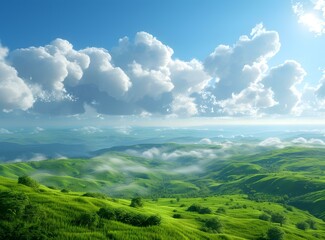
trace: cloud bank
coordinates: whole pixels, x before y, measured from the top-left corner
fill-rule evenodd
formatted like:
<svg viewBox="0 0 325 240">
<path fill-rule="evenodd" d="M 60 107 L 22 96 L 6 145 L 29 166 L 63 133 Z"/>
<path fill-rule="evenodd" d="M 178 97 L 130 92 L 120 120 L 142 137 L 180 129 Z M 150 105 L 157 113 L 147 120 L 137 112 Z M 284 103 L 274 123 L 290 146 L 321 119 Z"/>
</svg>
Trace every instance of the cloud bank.
<svg viewBox="0 0 325 240">
<path fill-rule="evenodd" d="M 62 116 L 81 115 L 90 109 L 99 116 L 105 115 L 162 116 L 179 116 L 183 117 L 198 116 L 256 116 L 275 115 L 284 116 L 304 114 L 312 114 L 318 110 L 325 96 L 324 80 L 321 80 L 318 86 L 310 86 L 302 91 L 298 86 L 303 83 L 306 73 L 302 66 L 294 60 L 288 60 L 277 66 L 269 66 L 269 62 L 280 50 L 281 45 L 279 34 L 275 31 L 267 30 L 261 23 L 251 30 L 250 35 L 240 36 L 237 42 L 232 45 L 220 45 L 203 61 L 194 58 L 188 62 L 173 57 L 174 50 L 147 32 L 137 32 L 133 40 L 126 37 L 120 39 L 115 47 L 110 50 L 102 48 L 90 47 L 78 50 L 67 40 L 57 39 L 44 46 L 32 47 L 10 51 L 0 45 L 0 107 L 3 112 L 23 111 L 27 114 Z M 323 1 L 318 1 L 315 7 L 320 11 L 324 10 Z"/>
</svg>

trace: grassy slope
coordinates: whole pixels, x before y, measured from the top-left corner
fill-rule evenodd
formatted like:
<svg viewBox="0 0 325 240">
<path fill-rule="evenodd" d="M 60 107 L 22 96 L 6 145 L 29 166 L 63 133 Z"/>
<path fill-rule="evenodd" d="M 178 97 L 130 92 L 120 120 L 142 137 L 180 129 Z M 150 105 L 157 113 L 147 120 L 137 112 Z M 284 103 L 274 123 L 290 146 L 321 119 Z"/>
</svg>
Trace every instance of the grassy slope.
<svg viewBox="0 0 325 240">
<path fill-rule="evenodd" d="M 9 190 L 20 191 L 26 193 L 33 204 L 40 204 L 47 215 L 47 221 L 56 229 L 58 234 L 54 239 L 107 239 L 111 238 L 124 240 L 133 239 L 232 239 L 254 239 L 266 232 L 269 227 L 279 225 L 272 223 L 263 221 L 258 219 L 258 216 L 265 211 L 279 212 L 285 214 L 288 220 L 282 227 L 286 235 L 286 239 L 294 239 L 298 240 L 308 239 L 313 240 L 325 238 L 325 226 L 324 222 L 303 211 L 294 208 L 293 211 L 287 211 L 283 206 L 273 203 L 259 203 L 248 200 L 244 195 L 219 196 L 204 198 L 181 198 L 179 202 L 174 199 L 167 199 L 163 198 L 156 201 L 146 200 L 144 207 L 140 209 L 136 209 L 129 207 L 130 201 L 121 199 L 109 199 L 107 200 L 88 197 L 81 197 L 82 193 L 75 192 L 71 193 L 62 193 L 58 190 L 54 190 L 43 186 L 40 187 L 40 191 L 18 184 L 16 180 L 0 177 L 0 191 Z M 135 212 L 139 212 L 147 214 L 159 214 L 162 218 L 162 223 L 160 226 L 148 227 L 135 227 L 114 221 L 104 221 L 104 226 L 96 228 L 91 228 L 76 226 L 70 223 L 79 215 L 86 212 L 95 212 L 101 207 L 109 206 L 113 208 L 120 208 Z M 201 224 L 198 218 L 202 218 L 206 219 L 217 216 L 223 224 L 223 230 L 222 234 L 205 233 L 200 230 Z M 307 219 L 311 219 L 317 222 L 318 230 L 309 230 L 305 231 L 299 230 L 295 227 L 295 223 Z M 187 207 L 194 203 L 198 203 L 205 207 L 210 207 L 214 213 L 204 215 L 186 211 Z M 220 207 L 224 207 L 227 213 L 219 214 L 214 211 Z M 171 218 L 175 212 L 182 215 L 181 219 Z"/>
<path fill-rule="evenodd" d="M 312 213 L 319 217 L 325 219 L 324 191 L 325 187 L 325 162 L 323 158 L 325 154 L 325 149 L 291 147 L 247 156 L 243 155 L 222 161 L 218 159 L 201 163 L 205 160 L 187 157 L 173 160 L 149 159 L 137 156 L 132 156 L 124 151 L 131 150 L 142 152 L 154 148 L 159 149 L 165 153 L 171 154 L 176 151 L 190 152 L 194 149 L 215 150 L 220 148 L 212 145 L 151 144 L 147 145 L 137 145 L 130 147 L 117 147 L 102 155 L 91 159 L 80 159 L 52 160 L 36 162 L 0 164 L 0 175 L 15 179 L 20 175 L 28 174 L 45 185 L 85 192 L 103 192 L 113 196 L 131 197 L 138 193 L 144 196 L 169 196 L 173 195 L 188 196 L 206 196 L 221 193 L 225 194 L 242 193 L 248 194 L 257 193 L 279 196 L 287 195 L 289 198 L 287 202 Z M 177 174 L 172 170 L 186 166 L 196 166 L 200 166 L 205 170 L 201 172 L 188 174 Z"/>
</svg>

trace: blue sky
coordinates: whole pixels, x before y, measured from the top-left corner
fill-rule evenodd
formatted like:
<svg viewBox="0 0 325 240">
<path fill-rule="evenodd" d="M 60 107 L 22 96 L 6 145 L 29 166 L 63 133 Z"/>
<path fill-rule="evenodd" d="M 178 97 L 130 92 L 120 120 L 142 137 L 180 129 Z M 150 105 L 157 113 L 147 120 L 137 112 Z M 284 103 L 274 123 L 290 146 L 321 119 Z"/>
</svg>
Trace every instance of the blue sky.
<svg viewBox="0 0 325 240">
<path fill-rule="evenodd" d="M 325 107 L 325 89 L 323 71 L 325 67 L 325 0 L 248 0 L 192 1 L 150 0 L 83 0 L 79 1 L 55 0 L 3 0 L 0 6 L 0 96 L 1 120 L 23 121 L 57 119 L 61 121 L 76 119 L 98 119 L 103 122 L 118 117 L 130 119 L 139 118 L 143 119 L 210 118 L 259 119 L 322 118 Z"/>
</svg>

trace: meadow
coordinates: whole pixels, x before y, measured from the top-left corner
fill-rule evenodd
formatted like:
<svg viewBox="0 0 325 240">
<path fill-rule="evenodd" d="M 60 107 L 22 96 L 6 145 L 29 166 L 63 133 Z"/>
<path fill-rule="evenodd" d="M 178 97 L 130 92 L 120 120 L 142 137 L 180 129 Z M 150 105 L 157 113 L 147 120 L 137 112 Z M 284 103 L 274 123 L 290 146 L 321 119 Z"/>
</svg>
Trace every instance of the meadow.
<svg viewBox="0 0 325 240">
<path fill-rule="evenodd" d="M 121 147 L 115 147 L 99 151 L 91 158 L 59 159 L 0 164 L 0 193 L 2 200 L 0 206 L 2 213 L 0 239 L 261 239 L 325 239 L 325 179 L 324 175 L 325 167 L 323 159 L 325 148 L 290 147 L 265 151 L 263 149 L 254 154 L 241 154 L 235 149 L 231 149 L 231 156 L 219 146 L 206 144 L 169 144 L 144 144 Z M 130 207 L 132 199 L 138 199 L 143 206 Z M 18 183 L 23 175 L 29 181 Z M 12 208 L 8 213 L 2 212 Z"/>
</svg>

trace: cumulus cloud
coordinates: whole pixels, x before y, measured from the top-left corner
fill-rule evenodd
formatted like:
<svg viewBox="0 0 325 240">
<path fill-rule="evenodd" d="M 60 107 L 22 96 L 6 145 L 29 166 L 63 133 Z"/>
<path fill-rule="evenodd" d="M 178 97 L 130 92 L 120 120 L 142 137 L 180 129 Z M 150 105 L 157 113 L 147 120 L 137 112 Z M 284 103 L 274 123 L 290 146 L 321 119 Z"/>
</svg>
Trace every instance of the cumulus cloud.
<svg viewBox="0 0 325 240">
<path fill-rule="evenodd" d="M 262 84 L 253 84 L 242 91 L 238 94 L 233 94 L 232 98 L 228 99 L 218 102 L 218 104 L 221 108 L 223 113 L 230 115 L 242 115 L 257 116 L 261 114 L 263 110 L 274 106 L 278 104 L 274 99 L 274 92 L 269 89 L 265 89 Z"/>
<path fill-rule="evenodd" d="M 317 36 L 323 35 L 325 32 L 325 0 L 309 0 L 304 2 L 300 1 L 294 1 L 293 5 L 292 6 L 293 11 L 296 15 L 298 18 L 298 22 L 302 24 L 307 27 L 309 31 L 313 33 Z"/>
<path fill-rule="evenodd" d="M 185 62 L 177 59 L 169 63 L 169 68 L 171 75 L 170 77 L 174 86 L 173 93 L 176 94 L 180 94 L 189 95 L 193 93 L 202 91 L 207 85 L 212 77 L 205 72 L 204 67 L 202 63 L 195 59 L 194 59 L 189 62 Z"/>
<path fill-rule="evenodd" d="M 152 69 L 145 69 L 138 63 L 134 61 L 134 62 L 129 65 L 129 70 L 130 68 L 129 74 L 131 77 L 133 82 L 133 86 L 130 91 L 129 98 L 133 100 L 138 100 L 146 96 L 154 98 L 160 97 L 162 93 L 169 92 L 174 88 L 170 78 L 168 69 L 166 68 L 158 70 Z"/>
<path fill-rule="evenodd" d="M 172 114 L 173 113 L 182 116 L 192 116 L 198 114 L 198 111 L 197 106 L 194 101 L 196 99 L 185 96 L 180 95 L 175 97 L 171 105 Z"/>
<path fill-rule="evenodd" d="M 89 67 L 85 70 L 84 74 L 79 84 L 92 84 L 98 87 L 102 91 L 106 92 L 108 95 L 120 100 L 132 85 L 129 78 L 121 68 L 115 67 L 111 64 L 111 55 L 105 49 L 93 48 L 88 48 L 81 51 L 80 52 L 87 55 L 90 59 L 90 63 Z"/>
<path fill-rule="evenodd" d="M 298 91 L 298 86 L 307 74 L 298 62 L 291 60 L 277 66 L 269 67 L 269 60 L 281 49 L 278 32 L 267 30 L 262 24 L 258 24 L 252 30 L 249 36 L 241 36 L 234 45 L 218 45 L 203 63 L 196 59 L 185 61 L 173 57 L 174 50 L 147 32 L 138 32 L 132 40 L 126 37 L 119 40 L 118 44 L 110 51 L 106 49 L 93 47 L 77 50 L 68 40 L 56 39 L 47 45 L 14 50 L 8 54 L 8 49 L 0 47 L 0 109 L 7 112 L 17 109 L 45 115 L 75 115 L 86 114 L 87 108 L 91 108 L 96 115 L 133 115 L 146 116 L 159 115 L 188 117 L 193 116 L 261 116 L 267 114 L 298 114 L 308 111 L 317 111 L 325 106 L 323 80 L 317 87 L 309 86 L 308 91 L 311 96 L 316 96 L 307 103 L 303 101 L 307 96 L 307 89 L 303 94 Z M 322 5 L 319 0 L 316 7 L 321 11 Z"/>
<path fill-rule="evenodd" d="M 265 73 L 267 69 L 266 61 L 275 55 L 279 51 L 280 47 L 279 34 L 275 31 L 267 31 L 262 24 L 258 24 L 255 28 L 253 28 L 250 37 L 245 35 L 240 37 L 236 44 L 233 46 L 220 45 L 209 55 L 204 64 L 205 68 L 215 79 L 215 84 L 210 89 L 214 94 L 218 100 L 222 100 L 231 98 L 233 94 L 238 94 L 252 83 L 257 82 L 263 73 Z"/>
<path fill-rule="evenodd" d="M 297 90 L 296 85 L 302 82 L 306 74 L 305 70 L 304 70 L 300 64 L 295 61 L 287 61 L 283 64 L 275 67 L 271 69 L 269 74 L 262 81 L 266 88 L 271 89 L 274 94 L 274 98 L 277 104 L 269 110 L 273 113 L 281 113 L 279 114 L 288 113 L 292 113 L 297 105 L 301 97 L 301 93 Z"/>
<path fill-rule="evenodd" d="M 117 47 L 113 48 L 112 53 L 115 64 L 125 69 L 128 67 L 128 64 L 135 62 L 141 65 L 143 69 L 147 69 L 158 70 L 163 67 L 167 66 L 173 54 L 173 50 L 169 46 L 165 45 L 160 41 L 156 38 L 150 34 L 145 32 L 138 32 L 135 37 L 134 42 L 130 42 L 128 37 L 121 38 Z"/>
<path fill-rule="evenodd" d="M 7 111 L 17 109 L 26 110 L 32 107 L 35 101 L 31 90 L 29 86 L 18 76 L 17 72 L 14 68 L 7 64 L 5 60 L 8 50 L 0 46 L 0 109 Z"/>
</svg>

